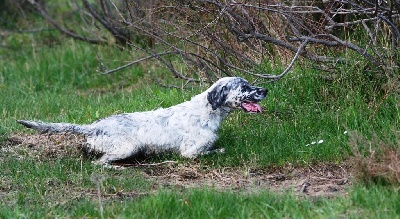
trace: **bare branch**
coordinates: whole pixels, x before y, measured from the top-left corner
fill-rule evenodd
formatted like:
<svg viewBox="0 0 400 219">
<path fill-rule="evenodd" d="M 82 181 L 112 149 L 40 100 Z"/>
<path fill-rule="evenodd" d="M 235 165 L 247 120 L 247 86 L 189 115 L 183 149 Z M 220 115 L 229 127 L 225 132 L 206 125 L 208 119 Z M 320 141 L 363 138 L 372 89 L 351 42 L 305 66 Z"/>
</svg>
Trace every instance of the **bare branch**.
<svg viewBox="0 0 400 219">
<path fill-rule="evenodd" d="M 109 31 L 114 35 L 114 36 L 120 43 L 125 44 L 129 38 L 126 34 L 119 31 L 98 13 L 91 5 L 87 0 L 82 0 L 82 1 L 84 5 L 93 16 Z"/>
<path fill-rule="evenodd" d="M 127 64 L 111 70 L 107 70 L 103 72 L 100 73 L 102 74 L 110 74 L 123 69 L 131 66 L 140 62 L 156 57 L 163 56 L 161 55 L 173 54 L 173 52 L 161 52 L 163 53 L 159 53 L 149 56 L 139 59 L 138 59 Z"/>
<path fill-rule="evenodd" d="M 397 38 L 399 41 L 400 39 L 400 32 L 398 28 L 387 18 L 381 14 L 378 14 L 377 16 L 384 21 L 391 27 L 394 34 Z"/>
<path fill-rule="evenodd" d="M 83 19 L 89 15 L 91 20 L 84 23 L 90 31 L 90 24 L 102 30 L 104 34 L 90 32 L 93 36 L 83 37 L 74 31 L 67 29 L 51 16 L 36 1 L 30 0 L 47 20 L 64 34 L 93 43 L 105 41 L 99 39 L 109 39 L 110 35 L 114 37 L 119 46 L 133 52 L 137 51 L 147 57 L 134 60 L 113 70 L 106 70 L 101 74 L 110 74 L 140 62 L 155 60 L 170 71 L 173 76 L 188 83 L 193 82 L 213 81 L 222 76 L 247 75 L 256 79 L 267 81 L 279 80 L 288 74 L 300 57 L 330 69 L 335 69 L 335 65 L 345 59 L 341 55 L 344 48 L 350 49 L 366 62 L 386 71 L 394 71 L 398 67 L 400 30 L 400 4 L 396 1 L 379 1 L 361 0 L 331 1 L 310 5 L 301 1 L 279 2 L 249 0 L 240 2 L 213 0 L 169 0 L 165 1 L 127 0 L 102 0 L 96 1 L 80 0 L 83 6 L 79 9 Z M 287 68 L 279 75 L 261 74 L 259 68 L 266 62 L 276 62 L 286 64 Z"/>
<path fill-rule="evenodd" d="M 281 74 L 277 75 L 271 75 L 255 74 L 255 76 L 257 76 L 261 78 L 268 79 L 272 79 L 272 81 L 275 81 L 280 79 L 286 75 L 290 70 L 293 66 L 295 62 L 298 58 L 301 53 L 305 48 L 306 44 L 308 43 L 308 39 L 305 39 L 299 47 L 296 53 L 291 62 L 287 67 Z"/>
<path fill-rule="evenodd" d="M 73 38 L 95 44 L 105 43 L 105 41 L 101 39 L 93 38 L 79 35 L 73 31 L 71 30 L 69 30 L 63 27 L 55 20 L 50 16 L 42 5 L 38 2 L 33 0 L 29 0 L 30 3 L 41 13 L 43 17 L 57 29 L 62 33 Z"/>
</svg>

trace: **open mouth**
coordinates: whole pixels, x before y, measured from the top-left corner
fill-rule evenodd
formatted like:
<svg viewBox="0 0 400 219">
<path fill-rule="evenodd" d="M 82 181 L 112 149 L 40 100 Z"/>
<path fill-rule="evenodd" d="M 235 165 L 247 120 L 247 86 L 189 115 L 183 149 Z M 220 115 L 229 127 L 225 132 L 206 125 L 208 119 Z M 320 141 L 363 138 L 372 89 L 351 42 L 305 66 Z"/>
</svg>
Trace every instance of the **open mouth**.
<svg viewBox="0 0 400 219">
<path fill-rule="evenodd" d="M 262 113 L 262 109 L 260 105 L 256 103 L 252 102 L 243 102 L 241 105 L 241 106 L 246 112 L 251 113 Z"/>
</svg>

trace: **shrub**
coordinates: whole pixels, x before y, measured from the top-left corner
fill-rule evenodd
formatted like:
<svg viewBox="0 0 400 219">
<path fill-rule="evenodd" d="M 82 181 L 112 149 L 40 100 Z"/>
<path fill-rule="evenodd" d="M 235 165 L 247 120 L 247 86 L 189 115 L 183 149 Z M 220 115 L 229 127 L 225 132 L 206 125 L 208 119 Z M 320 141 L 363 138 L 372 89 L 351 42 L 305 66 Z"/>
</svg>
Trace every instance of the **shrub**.
<svg viewBox="0 0 400 219">
<path fill-rule="evenodd" d="M 382 137 L 378 137 L 376 134 L 372 135 L 371 140 L 369 140 L 364 136 L 358 133 L 351 133 L 349 142 L 352 153 L 350 160 L 352 165 L 352 172 L 358 182 L 359 181 L 368 184 L 372 183 L 376 184 L 391 185 L 400 185 L 400 137 L 398 133 L 396 133 L 395 139 L 391 141 L 384 141 Z"/>
</svg>

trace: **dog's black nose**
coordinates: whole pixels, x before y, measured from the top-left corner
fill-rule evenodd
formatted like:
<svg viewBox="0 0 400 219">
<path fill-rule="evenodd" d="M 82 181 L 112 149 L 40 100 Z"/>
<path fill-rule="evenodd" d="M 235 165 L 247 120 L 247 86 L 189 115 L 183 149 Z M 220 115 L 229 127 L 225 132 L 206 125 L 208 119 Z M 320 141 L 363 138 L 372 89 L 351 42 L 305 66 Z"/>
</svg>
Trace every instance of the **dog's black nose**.
<svg viewBox="0 0 400 219">
<path fill-rule="evenodd" d="M 262 96 L 266 96 L 268 92 L 268 90 L 264 88 L 258 88 L 257 93 L 257 94 Z"/>
</svg>

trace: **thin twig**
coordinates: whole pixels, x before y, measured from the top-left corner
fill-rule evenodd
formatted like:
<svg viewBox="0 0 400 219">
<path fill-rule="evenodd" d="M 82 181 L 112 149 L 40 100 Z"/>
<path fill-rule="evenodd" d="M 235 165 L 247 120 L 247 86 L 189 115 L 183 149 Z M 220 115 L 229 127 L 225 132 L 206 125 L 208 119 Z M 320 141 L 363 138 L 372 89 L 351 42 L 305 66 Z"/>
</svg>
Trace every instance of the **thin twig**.
<svg viewBox="0 0 400 219">
<path fill-rule="evenodd" d="M 127 64 L 114 69 L 105 71 L 106 72 L 101 72 L 101 74 L 110 74 L 112 73 L 128 67 L 140 62 L 144 61 L 148 59 L 154 58 L 154 57 L 168 54 L 172 54 L 175 52 L 171 52 L 169 51 L 167 52 L 159 53 L 152 55 L 139 59 L 138 59 Z"/>
<path fill-rule="evenodd" d="M 158 166 L 166 164 L 176 164 L 179 162 L 177 161 L 162 161 L 164 162 L 156 163 L 140 163 L 137 165 L 142 166 Z"/>
<path fill-rule="evenodd" d="M 286 75 L 293 66 L 295 62 L 299 56 L 300 54 L 303 50 L 308 42 L 308 40 L 304 40 L 300 46 L 299 47 L 294 57 L 291 62 L 287 67 L 281 74 L 277 75 L 267 75 L 255 74 L 255 76 L 257 76 L 261 78 L 270 79 L 272 79 L 272 81 L 275 81 L 280 79 Z"/>
<path fill-rule="evenodd" d="M 29 0 L 30 3 L 41 13 L 43 17 L 57 29 L 62 33 L 73 38 L 77 39 L 91 43 L 98 44 L 104 43 L 107 42 L 101 39 L 92 38 L 79 35 L 73 31 L 67 29 L 62 26 L 48 14 L 46 10 L 41 4 L 36 1 L 32 0 Z"/>
<path fill-rule="evenodd" d="M 378 110 L 394 88 L 397 84 L 398 81 L 400 81 L 400 76 L 397 76 L 397 77 L 393 82 L 390 87 L 387 91 L 385 95 L 377 106 L 376 106 L 374 111 L 370 118 L 374 118 L 374 117 L 376 114 Z"/>
<path fill-rule="evenodd" d="M 105 180 L 104 176 L 100 175 L 95 175 L 94 173 L 91 177 L 91 181 L 96 184 L 97 191 L 97 195 L 99 204 L 99 208 L 101 219 L 104 219 L 104 210 L 101 197 L 101 185 L 104 180 Z"/>
</svg>

